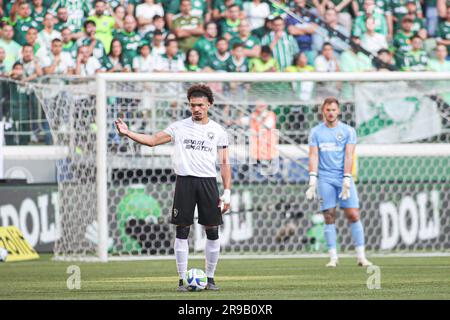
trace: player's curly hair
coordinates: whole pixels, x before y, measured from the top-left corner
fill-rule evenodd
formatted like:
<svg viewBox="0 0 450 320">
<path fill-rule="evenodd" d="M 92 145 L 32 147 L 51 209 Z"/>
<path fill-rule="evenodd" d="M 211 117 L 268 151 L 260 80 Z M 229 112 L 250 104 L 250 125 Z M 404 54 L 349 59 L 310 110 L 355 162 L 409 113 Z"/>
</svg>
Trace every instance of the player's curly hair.
<svg viewBox="0 0 450 320">
<path fill-rule="evenodd" d="M 187 93 L 187 97 L 189 101 L 191 97 L 205 97 L 207 98 L 209 103 L 213 105 L 214 99 L 213 94 L 211 90 L 207 85 L 199 84 L 198 85 L 194 85 L 189 88 Z"/>
</svg>

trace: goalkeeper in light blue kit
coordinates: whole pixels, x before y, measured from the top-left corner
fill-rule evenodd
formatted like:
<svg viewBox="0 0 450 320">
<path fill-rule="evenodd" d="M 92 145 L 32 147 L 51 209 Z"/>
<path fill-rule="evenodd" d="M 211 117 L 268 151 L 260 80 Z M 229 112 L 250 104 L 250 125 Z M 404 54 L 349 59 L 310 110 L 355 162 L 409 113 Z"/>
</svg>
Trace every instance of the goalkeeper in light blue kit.
<svg viewBox="0 0 450 320">
<path fill-rule="evenodd" d="M 325 221 L 324 234 L 329 252 L 330 260 L 326 267 L 337 267 L 338 259 L 336 248 L 336 232 L 335 221 L 337 203 L 344 211 L 345 215 L 350 222 L 351 232 L 357 255 L 357 262 L 359 266 L 369 266 L 373 264 L 366 259 L 364 247 L 364 233 L 359 214 L 359 201 L 352 175 L 353 156 L 357 141 L 355 129 L 339 121 L 339 101 L 335 98 L 326 98 L 322 105 L 323 122 L 312 129 L 309 138 L 309 186 L 306 193 L 306 199 L 312 200 L 317 198 L 317 189 L 321 204 L 320 210 L 324 213 Z"/>
</svg>

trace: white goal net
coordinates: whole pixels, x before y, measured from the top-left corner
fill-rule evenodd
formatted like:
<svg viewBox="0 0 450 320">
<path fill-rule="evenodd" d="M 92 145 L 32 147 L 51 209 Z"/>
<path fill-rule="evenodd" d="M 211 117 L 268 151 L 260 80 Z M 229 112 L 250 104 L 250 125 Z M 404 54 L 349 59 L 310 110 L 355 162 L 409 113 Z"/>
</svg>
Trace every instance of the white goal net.
<svg viewBox="0 0 450 320">
<path fill-rule="evenodd" d="M 244 255 L 302 254 L 326 251 L 323 233 L 324 221 L 317 202 L 307 202 L 304 195 L 308 176 L 307 142 L 310 129 L 320 122 L 319 106 L 325 97 L 337 96 L 341 102 L 342 120 L 356 128 L 358 135 L 357 160 L 354 167 L 368 252 L 441 252 L 450 250 L 450 74 L 421 73 L 332 74 L 103 74 L 94 79 L 67 79 L 36 85 L 34 89 L 49 122 L 54 143 L 67 151 L 58 163 L 59 215 L 58 223 L 60 236 L 55 245 L 54 252 L 56 259 L 110 259 L 159 257 L 173 254 L 174 226 L 169 224 L 175 180 L 171 159 L 172 144 L 150 149 L 118 136 L 113 122 L 119 115 L 134 131 L 151 134 L 164 129 L 172 122 L 190 116 L 185 92 L 191 84 L 202 82 L 211 86 L 215 96 L 215 105 L 210 111 L 210 117 L 224 126 L 229 133 L 233 181 L 231 211 L 225 215 L 220 231 L 223 254 Z M 339 211 L 337 222 L 339 252 L 346 252 L 353 249 L 348 223 Z M 192 252 L 203 251 L 205 236 L 201 226 L 195 224 L 191 231 L 189 244 Z M 272 115 L 271 126 L 276 129 L 277 139 L 259 139 L 267 133 L 264 119 Z M 261 154 L 255 151 L 255 142 L 261 148 L 267 148 L 268 152 Z"/>
</svg>

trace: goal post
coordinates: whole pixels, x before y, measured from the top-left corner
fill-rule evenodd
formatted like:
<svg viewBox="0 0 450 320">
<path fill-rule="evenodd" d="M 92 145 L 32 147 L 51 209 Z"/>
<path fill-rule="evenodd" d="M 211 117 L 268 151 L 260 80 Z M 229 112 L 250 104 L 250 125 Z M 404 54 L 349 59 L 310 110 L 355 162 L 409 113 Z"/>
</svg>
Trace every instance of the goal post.
<svg viewBox="0 0 450 320">
<path fill-rule="evenodd" d="M 211 118 L 228 129 L 233 172 L 232 212 L 224 216 L 224 224 L 220 229 L 223 254 L 245 256 L 301 255 L 324 253 L 323 222 L 317 202 L 307 202 L 304 196 L 307 180 L 307 142 L 310 129 L 319 122 L 319 104 L 329 95 L 337 96 L 342 105 L 342 120 L 356 127 L 359 139 L 354 174 L 357 184 L 369 252 L 386 253 L 448 252 L 450 248 L 449 230 L 450 184 L 450 114 L 448 110 L 450 73 L 408 72 L 375 72 L 371 73 L 134 73 L 98 73 L 95 80 L 66 80 L 64 84 L 40 84 L 34 88 L 45 111 L 56 145 L 69 149 L 58 168 L 61 222 L 61 237 L 55 245 L 55 259 L 97 261 L 167 257 L 173 254 L 174 227 L 169 224 L 175 176 L 170 162 L 173 148 L 170 144 L 150 149 L 118 137 L 113 122 L 117 116 L 123 117 L 132 130 L 151 134 L 164 129 L 170 123 L 188 116 L 186 89 L 193 83 L 209 84 L 215 96 L 215 107 L 211 108 Z M 252 114 L 257 104 L 266 104 L 268 109 L 276 114 L 277 148 L 278 160 L 256 159 L 251 155 Z M 345 219 L 340 214 L 337 221 L 339 252 L 352 252 L 353 246 Z M 190 235 L 190 251 L 201 252 L 205 242 L 203 230 L 195 222 Z"/>
</svg>

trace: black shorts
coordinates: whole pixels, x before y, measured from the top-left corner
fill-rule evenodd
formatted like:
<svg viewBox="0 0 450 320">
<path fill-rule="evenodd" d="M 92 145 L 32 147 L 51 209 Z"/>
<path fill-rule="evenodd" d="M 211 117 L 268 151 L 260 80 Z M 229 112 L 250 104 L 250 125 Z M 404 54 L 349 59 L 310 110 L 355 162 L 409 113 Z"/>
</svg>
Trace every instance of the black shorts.
<svg viewBox="0 0 450 320">
<path fill-rule="evenodd" d="M 218 206 L 220 199 L 216 178 L 214 177 L 207 177 L 181 176 L 177 175 L 176 184 L 172 212 L 171 223 L 178 225 L 192 225 L 194 221 L 194 215 L 195 207 L 197 204 L 198 212 L 198 223 L 202 225 L 209 225 L 214 226 L 223 224 L 222 216 L 220 208 Z"/>
</svg>

